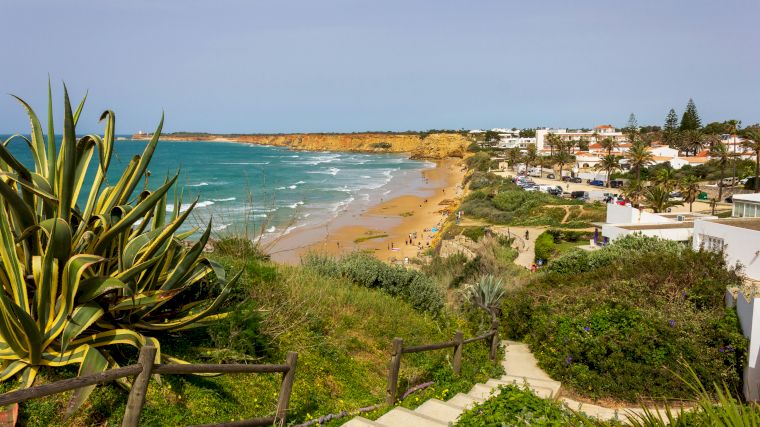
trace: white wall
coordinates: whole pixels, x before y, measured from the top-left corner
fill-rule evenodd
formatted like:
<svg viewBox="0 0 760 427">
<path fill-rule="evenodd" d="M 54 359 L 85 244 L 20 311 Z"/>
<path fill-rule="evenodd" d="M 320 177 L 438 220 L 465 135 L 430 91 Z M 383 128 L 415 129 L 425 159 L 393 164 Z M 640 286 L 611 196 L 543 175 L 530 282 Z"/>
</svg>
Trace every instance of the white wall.
<svg viewBox="0 0 760 427">
<path fill-rule="evenodd" d="M 678 157 L 678 150 L 665 146 L 660 147 L 654 147 L 649 150 L 654 156 L 669 157 L 673 158 Z"/>
<path fill-rule="evenodd" d="M 697 251 L 703 244 L 703 236 L 710 236 L 716 238 L 720 238 L 724 240 L 724 251 L 726 259 L 729 265 L 741 264 L 743 268 L 743 273 L 755 280 L 760 280 L 760 231 L 757 231 L 704 220 L 695 221 L 693 247 Z"/>
<path fill-rule="evenodd" d="M 644 230 L 632 230 L 623 228 L 619 226 L 610 224 L 602 226 L 602 235 L 612 241 L 625 236 L 634 234 L 652 237 L 657 237 L 665 240 L 680 241 L 687 241 L 692 235 L 693 229 L 689 228 L 650 229 Z"/>
<path fill-rule="evenodd" d="M 737 297 L 735 303 L 737 314 L 739 318 L 743 335 L 749 340 L 748 359 L 747 365 L 745 366 L 743 378 L 744 384 L 744 397 L 749 401 L 755 401 L 760 400 L 760 359 L 760 328 L 753 328 L 755 322 L 760 322 L 760 299 L 756 298 L 749 300 L 740 292 Z M 732 306 L 734 297 L 728 291 L 727 296 L 727 305 Z"/>
<path fill-rule="evenodd" d="M 633 207 L 614 204 L 607 204 L 607 211 L 606 222 L 610 224 L 637 224 L 644 223 L 649 224 L 672 223 L 676 221 L 656 214 L 642 211 Z"/>
</svg>

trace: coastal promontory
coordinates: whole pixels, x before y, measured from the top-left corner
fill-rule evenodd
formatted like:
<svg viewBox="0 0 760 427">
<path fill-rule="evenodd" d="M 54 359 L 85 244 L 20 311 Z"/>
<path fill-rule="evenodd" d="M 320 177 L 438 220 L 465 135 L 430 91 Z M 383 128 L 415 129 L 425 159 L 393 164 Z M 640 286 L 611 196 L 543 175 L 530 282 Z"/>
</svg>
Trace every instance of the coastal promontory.
<svg viewBox="0 0 760 427">
<path fill-rule="evenodd" d="M 416 132 L 394 133 L 377 132 L 357 133 L 305 133 L 283 134 L 219 134 L 178 132 L 160 135 L 162 140 L 183 141 L 206 141 L 235 142 L 288 147 L 295 150 L 364 152 L 369 153 L 409 153 L 412 158 L 438 159 L 450 157 L 462 157 L 471 141 L 465 134 L 458 132 L 442 132 L 422 133 Z M 144 133 L 139 133 L 132 136 L 133 139 L 148 139 L 153 135 Z"/>
</svg>

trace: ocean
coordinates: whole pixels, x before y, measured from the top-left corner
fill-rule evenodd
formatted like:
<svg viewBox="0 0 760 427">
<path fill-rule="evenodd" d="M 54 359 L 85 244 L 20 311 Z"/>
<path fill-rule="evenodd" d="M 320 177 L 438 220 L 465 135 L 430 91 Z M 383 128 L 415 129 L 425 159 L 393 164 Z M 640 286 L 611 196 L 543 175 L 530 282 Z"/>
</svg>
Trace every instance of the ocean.
<svg viewBox="0 0 760 427">
<path fill-rule="evenodd" d="M 249 237 L 287 234 L 298 228 L 327 222 L 351 205 L 378 202 L 404 183 L 407 177 L 418 176 L 421 169 L 434 166 L 428 162 L 412 160 L 401 154 L 369 154 L 334 152 L 291 151 L 285 148 L 238 143 L 194 141 L 190 142 L 160 141 L 150 164 L 150 187 L 155 188 L 163 182 L 164 178 L 179 172 L 180 176 L 175 187 L 182 195 L 182 210 L 187 209 L 196 197 L 198 201 L 185 228 L 192 226 L 204 227 L 213 215 L 213 230 L 218 235 L 229 233 L 246 233 Z M 109 183 L 114 184 L 133 155 L 142 153 L 147 141 L 117 140 L 109 171 Z M 29 167 L 34 165 L 26 144 L 18 140 L 9 146 L 10 151 L 23 163 Z M 90 174 L 94 169 L 97 152 L 91 163 Z M 87 180 L 83 192 L 87 195 Z"/>
</svg>

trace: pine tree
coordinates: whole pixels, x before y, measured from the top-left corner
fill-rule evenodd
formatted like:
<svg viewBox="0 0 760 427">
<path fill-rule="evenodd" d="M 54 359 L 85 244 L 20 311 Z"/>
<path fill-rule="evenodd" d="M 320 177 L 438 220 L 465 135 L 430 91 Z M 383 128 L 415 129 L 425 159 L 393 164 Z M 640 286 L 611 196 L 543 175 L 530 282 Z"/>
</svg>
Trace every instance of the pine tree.
<svg viewBox="0 0 760 427">
<path fill-rule="evenodd" d="M 701 128 L 701 121 L 697 112 L 696 106 L 693 100 L 689 99 L 686 109 L 683 114 L 680 125 L 680 131 L 697 130 Z"/>
<path fill-rule="evenodd" d="M 679 124 L 677 116 L 675 110 L 671 108 L 666 118 L 665 123 L 663 127 L 663 132 L 673 132 L 678 130 L 678 126 Z"/>
<path fill-rule="evenodd" d="M 624 131 L 626 134 L 630 143 L 635 143 L 638 134 L 639 128 L 635 114 L 631 113 L 629 117 L 627 125 Z"/>
<path fill-rule="evenodd" d="M 667 143 L 672 146 L 676 143 L 677 139 L 679 121 L 675 110 L 671 108 L 666 118 L 665 123 L 663 127 L 663 140 Z"/>
</svg>

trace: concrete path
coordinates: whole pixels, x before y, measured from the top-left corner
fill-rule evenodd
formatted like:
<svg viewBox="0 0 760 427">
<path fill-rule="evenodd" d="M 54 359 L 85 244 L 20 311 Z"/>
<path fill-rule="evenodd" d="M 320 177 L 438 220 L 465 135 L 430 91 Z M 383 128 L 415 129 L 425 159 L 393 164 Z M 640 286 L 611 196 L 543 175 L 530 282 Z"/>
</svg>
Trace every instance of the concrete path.
<svg viewBox="0 0 760 427">
<path fill-rule="evenodd" d="M 540 367 L 526 344 L 509 341 L 501 341 L 505 352 L 505 359 L 502 363 L 506 373 L 500 379 L 491 379 L 484 383 L 475 384 L 468 393 L 459 393 L 447 401 L 436 399 L 429 399 L 414 410 L 401 407 L 397 407 L 386 413 L 374 421 L 358 416 L 342 425 L 346 427 L 433 427 L 453 425 L 462 413 L 477 403 L 481 403 L 493 396 L 501 385 L 514 384 L 527 387 L 539 397 L 549 399 L 558 399 L 570 409 L 581 412 L 604 421 L 613 420 L 627 421 L 634 413 L 644 413 L 641 408 L 608 408 L 588 403 L 582 403 L 572 399 L 560 397 L 561 383 L 553 380 Z"/>
</svg>

